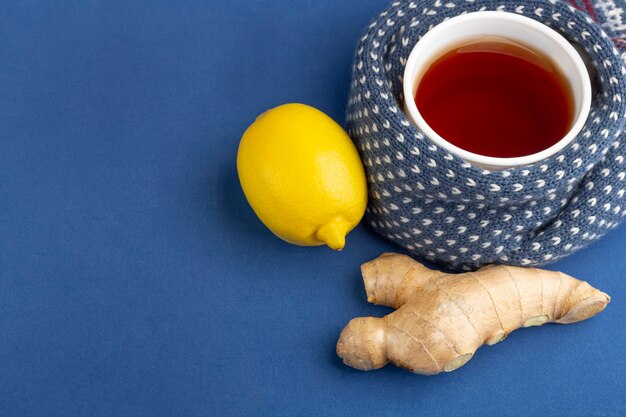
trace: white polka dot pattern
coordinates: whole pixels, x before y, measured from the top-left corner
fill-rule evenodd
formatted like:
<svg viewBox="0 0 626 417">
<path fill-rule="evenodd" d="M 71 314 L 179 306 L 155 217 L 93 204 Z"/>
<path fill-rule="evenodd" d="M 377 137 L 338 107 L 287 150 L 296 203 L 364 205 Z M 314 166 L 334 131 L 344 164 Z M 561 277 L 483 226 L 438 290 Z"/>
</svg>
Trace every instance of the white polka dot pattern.
<svg viewBox="0 0 626 417">
<path fill-rule="evenodd" d="M 366 219 L 376 232 L 405 248 L 417 257 L 455 269 L 473 269 L 489 263 L 536 265 L 556 260 L 580 249 L 617 226 L 626 215 L 626 168 L 622 133 L 626 119 L 626 85 L 622 57 L 604 31 L 585 14 L 559 1 L 551 0 L 526 2 L 458 0 L 447 2 L 429 0 L 395 2 L 369 25 L 357 49 L 348 108 L 348 131 L 358 147 L 367 172 L 370 197 Z M 423 134 L 409 123 L 402 111 L 402 76 L 407 57 L 420 37 L 438 23 L 455 15 L 481 10 L 498 10 L 521 14 L 548 25 L 583 47 L 595 68 L 594 98 L 590 115 L 584 128 L 574 142 L 560 153 L 533 165 L 493 172 L 476 168 L 431 143 Z"/>
</svg>

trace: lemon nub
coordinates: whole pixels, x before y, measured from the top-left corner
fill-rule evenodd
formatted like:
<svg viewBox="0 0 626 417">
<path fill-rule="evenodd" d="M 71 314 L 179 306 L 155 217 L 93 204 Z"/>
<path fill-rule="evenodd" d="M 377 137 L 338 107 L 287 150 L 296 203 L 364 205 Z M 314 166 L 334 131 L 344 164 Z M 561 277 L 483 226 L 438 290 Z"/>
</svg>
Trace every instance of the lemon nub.
<svg viewBox="0 0 626 417">
<path fill-rule="evenodd" d="M 343 218 L 338 217 L 333 219 L 322 226 L 317 230 L 316 237 L 332 249 L 338 251 L 342 250 L 345 245 L 345 237 L 348 231 L 349 225 Z"/>
</svg>

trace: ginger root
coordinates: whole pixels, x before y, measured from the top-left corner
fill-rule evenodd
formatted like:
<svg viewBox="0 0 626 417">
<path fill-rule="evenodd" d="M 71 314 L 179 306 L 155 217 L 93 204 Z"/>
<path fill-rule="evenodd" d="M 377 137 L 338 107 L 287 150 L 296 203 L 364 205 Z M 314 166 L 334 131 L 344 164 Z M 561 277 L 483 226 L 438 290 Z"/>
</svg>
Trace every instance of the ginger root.
<svg viewBox="0 0 626 417">
<path fill-rule="evenodd" d="M 345 364 L 361 370 L 379 369 L 390 362 L 415 373 L 429 375 L 455 370 L 467 363 L 482 344 L 492 345 L 501 341 L 511 332 L 520 327 L 538 326 L 550 322 L 569 324 L 590 318 L 602 311 L 610 301 L 610 297 L 586 283 L 560 272 L 500 265 L 484 267 L 477 271 L 460 274 L 449 274 L 429 269 L 407 256 L 396 254 L 384 254 L 378 258 L 362 265 L 361 269 L 368 299 L 372 303 L 398 309 L 383 318 L 367 317 L 354 318 L 343 330 L 337 344 L 337 352 Z"/>
</svg>

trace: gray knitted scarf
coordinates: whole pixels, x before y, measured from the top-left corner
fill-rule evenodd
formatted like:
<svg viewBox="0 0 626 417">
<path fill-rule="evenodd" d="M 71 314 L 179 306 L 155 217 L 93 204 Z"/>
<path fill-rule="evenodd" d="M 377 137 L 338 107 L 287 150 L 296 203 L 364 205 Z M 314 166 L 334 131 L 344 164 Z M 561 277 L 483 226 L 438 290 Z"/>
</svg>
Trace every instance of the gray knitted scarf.
<svg viewBox="0 0 626 417">
<path fill-rule="evenodd" d="M 560 259 L 598 239 L 617 226 L 626 215 L 626 166 L 624 162 L 625 145 L 622 133 L 626 119 L 626 79 L 623 68 L 626 46 L 626 18 L 622 11 L 623 3 L 601 0 L 592 5 L 588 0 L 569 4 L 559 0 L 504 1 L 456 0 L 396 1 L 371 23 L 362 37 L 356 53 L 348 109 L 348 132 L 356 144 L 366 168 L 370 197 L 365 219 L 376 232 L 403 247 L 414 256 L 454 269 L 474 269 L 486 264 L 537 265 Z M 403 113 L 402 76 L 407 57 L 420 36 L 449 16 L 481 10 L 497 10 L 517 13 L 537 20 L 556 30 L 569 40 L 583 47 L 595 69 L 594 97 L 587 123 L 575 140 L 561 152 L 536 164 L 500 171 L 487 171 L 474 167 L 430 142 L 420 131 L 410 124 Z"/>
</svg>

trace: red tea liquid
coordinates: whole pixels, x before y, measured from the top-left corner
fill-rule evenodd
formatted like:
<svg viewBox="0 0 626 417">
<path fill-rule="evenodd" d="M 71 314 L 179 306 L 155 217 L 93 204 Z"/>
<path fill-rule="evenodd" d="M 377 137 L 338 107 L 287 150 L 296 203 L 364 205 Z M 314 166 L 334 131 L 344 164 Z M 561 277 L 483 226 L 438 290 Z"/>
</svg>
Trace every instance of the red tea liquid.
<svg viewBox="0 0 626 417">
<path fill-rule="evenodd" d="M 420 113 L 428 125 L 443 138 L 462 149 L 481 155 L 496 157 L 517 157 L 533 154 L 548 148 L 564 137 L 571 127 L 574 114 L 574 104 L 572 91 L 565 77 L 550 59 L 523 45 L 503 38 L 488 37 L 467 43 L 448 52 L 432 63 L 425 73 L 417 88 L 415 100 Z"/>
</svg>

